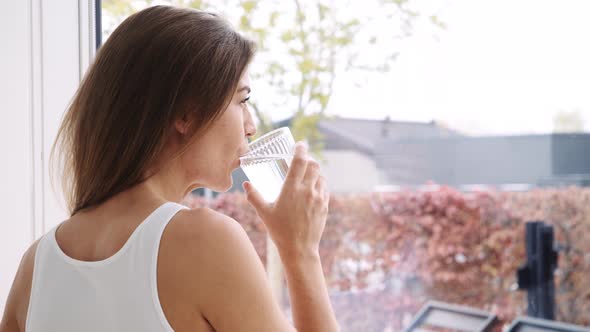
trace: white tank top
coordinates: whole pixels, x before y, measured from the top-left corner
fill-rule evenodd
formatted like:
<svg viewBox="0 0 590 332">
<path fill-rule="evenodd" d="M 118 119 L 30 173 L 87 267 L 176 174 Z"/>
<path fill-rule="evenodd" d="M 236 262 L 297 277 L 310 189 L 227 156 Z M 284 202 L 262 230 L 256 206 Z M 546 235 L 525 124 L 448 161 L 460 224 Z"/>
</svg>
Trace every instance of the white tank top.
<svg viewBox="0 0 590 332">
<path fill-rule="evenodd" d="M 138 226 L 120 250 L 109 258 L 100 261 L 88 262 L 74 259 L 66 255 L 57 245 L 55 234 L 58 225 L 41 238 L 36 251 L 31 292 L 26 323 L 26 332 L 56 331 L 65 332 L 146 331 L 173 331 L 164 314 L 158 297 L 156 281 L 157 262 L 160 239 L 166 225 L 178 211 L 188 207 L 172 202 L 167 202 L 156 209 Z"/>
</svg>

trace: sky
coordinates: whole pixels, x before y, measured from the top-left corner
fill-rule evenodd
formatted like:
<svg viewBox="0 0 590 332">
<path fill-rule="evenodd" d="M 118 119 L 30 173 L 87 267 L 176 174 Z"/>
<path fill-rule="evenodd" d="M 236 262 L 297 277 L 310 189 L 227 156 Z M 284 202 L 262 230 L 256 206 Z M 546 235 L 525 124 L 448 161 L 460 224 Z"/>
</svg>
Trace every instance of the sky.
<svg viewBox="0 0 590 332">
<path fill-rule="evenodd" d="M 590 1 L 506 0 L 454 0 L 445 2 L 439 14 L 448 27 L 445 31 L 433 33 L 432 27 L 425 21 L 418 21 L 413 36 L 405 40 L 400 49 L 401 53 L 390 72 L 370 78 L 360 87 L 353 85 L 354 77 L 338 81 L 327 113 L 343 116 L 381 119 L 388 115 L 395 120 L 423 121 L 438 120 L 453 128 L 475 135 L 514 134 L 530 134 L 551 132 L 553 128 L 553 117 L 556 112 L 578 110 L 585 120 L 585 130 L 590 130 L 590 19 Z M 422 1 L 426 7 L 434 2 Z"/>
<path fill-rule="evenodd" d="M 585 120 L 585 131 L 590 131 L 590 19 L 590 0 L 411 0 L 411 5 L 425 16 L 416 20 L 412 36 L 397 42 L 396 47 L 400 54 L 389 72 L 377 74 L 338 72 L 326 114 L 357 118 L 382 119 L 388 116 L 393 120 L 408 121 L 436 121 L 466 134 L 477 135 L 510 135 L 547 133 L 553 131 L 553 116 L 560 111 L 578 111 Z M 349 0 L 338 12 L 345 16 L 365 15 L 374 11 L 377 1 Z M 291 108 L 266 108 L 273 120 L 280 120 L 290 116 Z M 253 99 L 273 99 L 271 93 L 253 81 Z M 434 27 L 426 17 L 435 12 L 447 26 L 444 31 Z M 386 31 L 398 28 L 390 22 L 374 22 L 372 29 Z M 281 6 L 291 3 L 277 0 L 266 6 Z M 343 0 L 333 0 L 341 5 Z M 224 13 L 231 18 L 232 12 Z"/>
</svg>

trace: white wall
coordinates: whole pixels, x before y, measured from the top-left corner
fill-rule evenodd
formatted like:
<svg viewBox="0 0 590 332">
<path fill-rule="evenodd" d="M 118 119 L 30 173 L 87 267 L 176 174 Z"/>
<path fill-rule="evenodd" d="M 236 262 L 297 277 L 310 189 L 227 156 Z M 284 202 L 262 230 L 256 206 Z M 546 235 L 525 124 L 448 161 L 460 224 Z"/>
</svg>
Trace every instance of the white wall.
<svg viewBox="0 0 590 332">
<path fill-rule="evenodd" d="M 366 192 L 374 190 L 375 186 L 381 184 L 380 172 L 376 165 L 374 160 L 363 154 L 352 150 L 324 150 L 323 155 L 325 160 L 322 164 L 322 174 L 327 180 L 329 191 L 334 193 L 359 192 Z"/>
<path fill-rule="evenodd" d="M 0 165 L 0 312 L 3 310 L 8 292 L 23 253 L 33 241 L 67 217 L 63 198 L 52 190 L 48 169 L 49 154 L 61 117 L 67 106 L 93 53 L 93 31 L 88 27 L 94 25 L 89 0 L 69 0 L 51 1 L 34 0 L 18 1 L 0 0 L 0 150 L 3 154 Z M 59 194 L 59 178 L 56 189 Z"/>
<path fill-rule="evenodd" d="M 7 292 L 21 255 L 33 238 L 34 222 L 34 212 L 32 208 L 34 201 L 33 177 L 34 167 L 32 151 L 32 126 L 30 98 L 30 32 L 28 6 L 27 2 L 12 2 L 4 1 L 0 14 L 0 41 L 1 45 L 0 60 L 0 150 L 2 155 L 0 166 L 0 306 L 4 305 Z"/>
</svg>

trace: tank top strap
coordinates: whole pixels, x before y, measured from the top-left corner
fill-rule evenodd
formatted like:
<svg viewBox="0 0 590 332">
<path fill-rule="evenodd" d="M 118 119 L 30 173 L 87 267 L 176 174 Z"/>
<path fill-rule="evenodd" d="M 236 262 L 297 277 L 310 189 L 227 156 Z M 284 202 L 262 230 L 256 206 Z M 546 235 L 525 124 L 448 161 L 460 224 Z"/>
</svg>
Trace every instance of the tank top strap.
<svg viewBox="0 0 590 332">
<path fill-rule="evenodd" d="M 157 268 L 159 249 L 162 235 L 165 228 L 173 217 L 181 210 L 189 208 L 181 204 L 173 202 L 166 202 L 153 212 L 146 222 L 138 237 L 133 245 L 132 254 L 128 257 L 131 261 L 127 263 L 131 266 L 134 265 L 138 268 L 133 272 L 138 280 L 142 276 L 147 276 L 149 293 L 158 319 L 163 325 L 167 332 L 174 332 L 166 318 L 159 300 L 157 282 Z"/>
<path fill-rule="evenodd" d="M 165 228 L 171 219 L 180 211 L 185 209 L 189 209 L 187 206 L 173 202 L 166 202 L 153 212 L 150 216 L 141 232 L 141 242 L 155 244 L 156 251 L 159 247 L 160 239 Z"/>
</svg>

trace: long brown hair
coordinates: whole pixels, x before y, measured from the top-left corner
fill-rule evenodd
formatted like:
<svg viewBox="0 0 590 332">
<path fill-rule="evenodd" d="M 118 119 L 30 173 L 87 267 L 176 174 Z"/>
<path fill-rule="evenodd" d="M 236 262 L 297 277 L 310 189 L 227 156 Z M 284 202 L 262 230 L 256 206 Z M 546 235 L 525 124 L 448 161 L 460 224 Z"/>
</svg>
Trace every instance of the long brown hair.
<svg viewBox="0 0 590 332">
<path fill-rule="evenodd" d="M 192 115 L 186 147 L 222 113 L 231 99 L 242 74 L 255 53 L 255 45 L 235 31 L 227 21 L 215 14 L 190 9 L 165 6 L 154 6 L 131 15 L 116 29 L 97 53 L 95 60 L 88 70 L 64 116 L 51 152 L 51 164 L 55 163 L 56 151 L 63 181 L 62 186 L 71 216 L 82 209 L 98 204 L 146 179 L 146 172 L 162 151 L 167 136 L 173 128 L 174 119 Z"/>
</svg>

